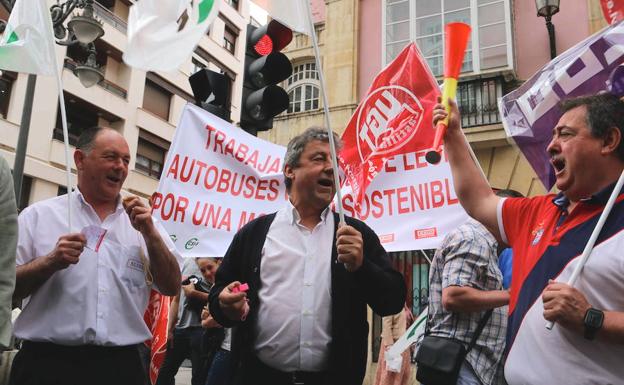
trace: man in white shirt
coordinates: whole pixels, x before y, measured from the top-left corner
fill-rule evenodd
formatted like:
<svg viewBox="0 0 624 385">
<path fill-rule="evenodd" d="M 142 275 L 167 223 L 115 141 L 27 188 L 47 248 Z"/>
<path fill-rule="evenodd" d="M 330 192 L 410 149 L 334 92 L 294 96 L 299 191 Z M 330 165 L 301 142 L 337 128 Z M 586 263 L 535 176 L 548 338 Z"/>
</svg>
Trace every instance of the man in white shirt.
<svg viewBox="0 0 624 385">
<path fill-rule="evenodd" d="M 19 217 L 20 229 L 16 260 L 17 270 L 14 300 L 24 299 L 22 312 L 15 323 L 15 335 L 23 340 L 22 348 L 14 359 L 10 384 L 48 385 L 57 384 L 113 384 L 144 385 L 145 378 L 136 346 L 152 336 L 143 320 L 152 282 L 164 295 L 175 295 L 179 289 L 180 275 L 179 263 L 173 253 L 173 245 L 152 220 L 150 210 L 138 197 L 126 198 L 122 204 L 120 190 L 127 175 L 130 156 L 128 145 L 124 137 L 113 129 L 94 127 L 84 131 L 78 141 L 74 155 L 78 179 L 78 190 L 69 193 L 72 207 L 72 229 L 67 228 L 68 199 L 66 195 L 38 202 L 24 210 Z"/>
<path fill-rule="evenodd" d="M 399 313 L 405 301 L 406 289 L 402 275 L 393 270 L 376 234 L 363 222 L 347 217 L 346 224 L 338 225 L 338 217 L 329 207 L 335 192 L 327 131 L 321 128 L 311 128 L 290 141 L 284 161 L 284 173 L 289 199 L 287 206 L 278 212 L 261 217 L 249 223 L 236 234 L 217 273 L 216 283 L 210 294 L 210 313 L 220 325 L 233 328 L 231 348 L 233 377 L 229 384 L 256 385 L 322 385 L 335 384 L 353 385 L 362 383 L 366 365 L 368 330 L 366 304 L 381 316 Z M 249 285 L 248 292 L 235 292 L 242 282 Z"/>
</svg>

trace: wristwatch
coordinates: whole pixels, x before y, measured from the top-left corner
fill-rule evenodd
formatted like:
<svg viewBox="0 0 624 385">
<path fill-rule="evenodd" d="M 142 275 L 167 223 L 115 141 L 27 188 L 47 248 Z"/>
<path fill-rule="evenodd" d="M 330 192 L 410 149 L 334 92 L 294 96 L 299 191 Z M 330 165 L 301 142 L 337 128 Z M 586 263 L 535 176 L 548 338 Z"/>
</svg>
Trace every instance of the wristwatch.
<svg viewBox="0 0 624 385">
<path fill-rule="evenodd" d="M 593 340 L 596 334 L 602 327 L 604 319 L 604 312 L 600 310 L 593 308 L 589 308 L 585 314 L 584 319 L 584 337 L 589 340 Z"/>
</svg>

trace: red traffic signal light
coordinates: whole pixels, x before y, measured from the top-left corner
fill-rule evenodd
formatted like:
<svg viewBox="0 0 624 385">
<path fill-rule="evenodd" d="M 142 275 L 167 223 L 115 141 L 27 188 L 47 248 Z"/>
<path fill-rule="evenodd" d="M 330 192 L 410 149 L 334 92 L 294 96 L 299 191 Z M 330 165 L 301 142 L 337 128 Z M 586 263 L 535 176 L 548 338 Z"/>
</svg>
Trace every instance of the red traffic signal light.
<svg viewBox="0 0 624 385">
<path fill-rule="evenodd" d="M 277 85 L 292 74 L 292 65 L 289 59 L 279 51 L 286 47 L 292 40 L 292 31 L 287 27 L 274 20 L 261 27 L 256 27 L 248 24 L 244 80 L 241 104 L 241 115 L 240 124 L 243 129 L 254 134 L 258 131 L 263 131 L 272 128 L 273 117 L 287 109 L 289 101 L 286 91 Z"/>
<path fill-rule="evenodd" d="M 253 30 L 249 35 L 248 44 L 254 47 L 254 50 L 258 55 L 265 56 L 275 51 L 276 52 L 280 51 L 290 43 L 293 35 L 290 29 L 275 20 L 273 20 L 266 25 Z M 248 31 L 250 27 L 255 28 L 249 24 Z"/>
</svg>

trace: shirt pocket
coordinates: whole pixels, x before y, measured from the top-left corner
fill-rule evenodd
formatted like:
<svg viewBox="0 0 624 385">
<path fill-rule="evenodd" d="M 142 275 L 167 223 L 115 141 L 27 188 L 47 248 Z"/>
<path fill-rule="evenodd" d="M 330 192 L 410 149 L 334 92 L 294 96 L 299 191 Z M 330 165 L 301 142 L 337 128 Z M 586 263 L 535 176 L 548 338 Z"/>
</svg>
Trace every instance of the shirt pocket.
<svg viewBox="0 0 624 385">
<path fill-rule="evenodd" d="M 119 267 L 118 272 L 120 275 L 122 281 L 129 287 L 144 287 L 147 285 L 146 278 L 146 258 L 141 257 L 142 250 L 140 246 L 132 245 L 134 246 L 121 246 L 121 252 L 119 256 Z"/>
</svg>

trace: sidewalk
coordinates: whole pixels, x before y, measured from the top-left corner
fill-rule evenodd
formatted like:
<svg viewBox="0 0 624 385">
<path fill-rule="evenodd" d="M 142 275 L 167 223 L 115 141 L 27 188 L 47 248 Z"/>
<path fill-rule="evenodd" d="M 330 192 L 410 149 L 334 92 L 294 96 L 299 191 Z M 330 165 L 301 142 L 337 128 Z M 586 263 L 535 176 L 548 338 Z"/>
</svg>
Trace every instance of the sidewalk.
<svg viewBox="0 0 624 385">
<path fill-rule="evenodd" d="M 191 369 L 190 367 L 186 367 L 182 366 L 179 370 L 175 378 L 175 385 L 191 385 Z"/>
</svg>

